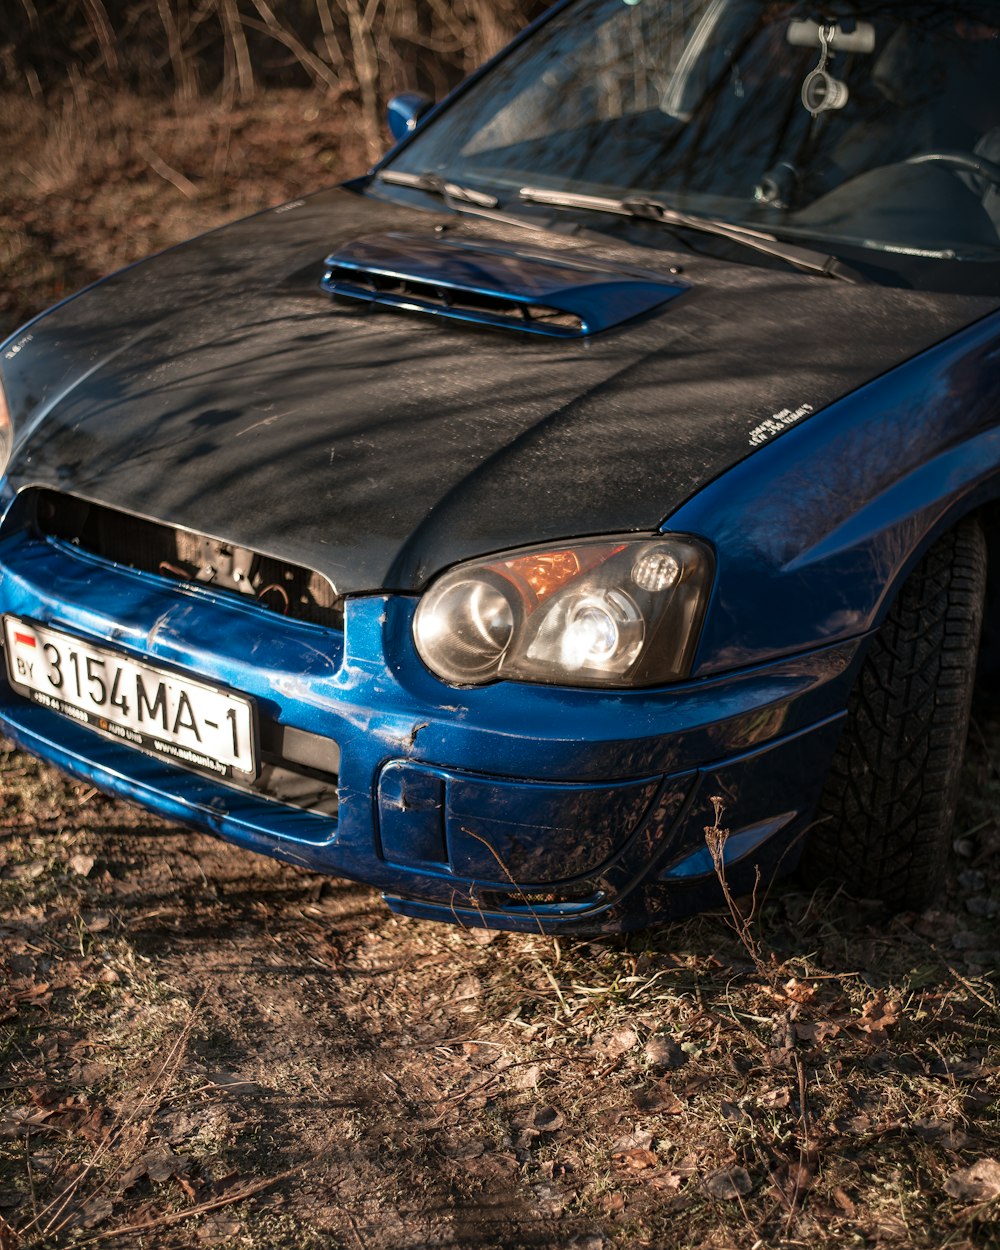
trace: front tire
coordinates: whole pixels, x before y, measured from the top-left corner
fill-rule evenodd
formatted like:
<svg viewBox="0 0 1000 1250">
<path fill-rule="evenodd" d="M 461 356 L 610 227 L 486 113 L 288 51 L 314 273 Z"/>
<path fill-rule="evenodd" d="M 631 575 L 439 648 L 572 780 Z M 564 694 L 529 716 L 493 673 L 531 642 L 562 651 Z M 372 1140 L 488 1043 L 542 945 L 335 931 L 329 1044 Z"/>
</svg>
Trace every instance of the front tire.
<svg viewBox="0 0 1000 1250">
<path fill-rule="evenodd" d="M 964 747 L 968 731 L 986 586 L 987 546 L 978 522 L 968 519 L 939 539 L 913 570 L 873 641 L 849 700 L 847 719 L 803 858 L 803 873 L 811 882 L 838 879 L 856 896 L 881 899 L 895 909 L 920 909 L 929 903 L 940 889 L 951 842 Z"/>
</svg>

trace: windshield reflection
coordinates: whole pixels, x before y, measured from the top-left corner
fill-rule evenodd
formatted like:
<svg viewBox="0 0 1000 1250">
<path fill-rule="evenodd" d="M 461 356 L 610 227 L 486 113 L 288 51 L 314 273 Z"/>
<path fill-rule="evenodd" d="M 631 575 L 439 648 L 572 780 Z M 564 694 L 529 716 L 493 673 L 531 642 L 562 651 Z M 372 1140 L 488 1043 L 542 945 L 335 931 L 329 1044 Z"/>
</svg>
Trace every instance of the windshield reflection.
<svg viewBox="0 0 1000 1250">
<path fill-rule="evenodd" d="M 995 261 L 1000 242 L 1000 7 L 984 4 L 864 4 L 748 3 L 744 0 L 580 0 L 553 19 L 470 90 L 401 153 L 394 170 L 446 173 L 461 184 L 488 188 L 510 205 L 523 185 L 607 195 L 649 194 L 684 212 L 906 256 Z"/>
</svg>

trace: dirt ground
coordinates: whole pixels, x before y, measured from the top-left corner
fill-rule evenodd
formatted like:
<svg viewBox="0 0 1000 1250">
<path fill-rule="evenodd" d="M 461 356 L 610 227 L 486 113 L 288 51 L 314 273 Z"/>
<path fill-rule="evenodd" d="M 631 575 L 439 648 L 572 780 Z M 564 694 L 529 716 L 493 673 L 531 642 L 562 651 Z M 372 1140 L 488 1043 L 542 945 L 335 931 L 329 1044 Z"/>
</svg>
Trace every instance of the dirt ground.
<svg viewBox="0 0 1000 1250">
<path fill-rule="evenodd" d="M 479 933 L 390 917 L 373 890 L 288 868 L 147 816 L 69 781 L 0 742 L 0 1250 L 67 1247 L 398 1250 L 436 1247 L 659 1248 L 987 1247 L 1000 1245 L 1000 1034 L 996 972 L 1000 950 L 1000 717 L 978 714 L 967 761 L 952 873 L 934 911 L 891 917 L 867 902 L 779 886 L 759 909 L 748 948 L 720 912 L 625 939 L 584 942 Z M 70 99 L 61 110 L 20 99 L 0 100 L 0 332 L 100 274 L 208 226 L 332 181 L 362 164 L 356 129 L 329 116 L 315 94 L 279 93 L 229 115 L 208 103 L 179 112 L 133 100 Z"/>
</svg>

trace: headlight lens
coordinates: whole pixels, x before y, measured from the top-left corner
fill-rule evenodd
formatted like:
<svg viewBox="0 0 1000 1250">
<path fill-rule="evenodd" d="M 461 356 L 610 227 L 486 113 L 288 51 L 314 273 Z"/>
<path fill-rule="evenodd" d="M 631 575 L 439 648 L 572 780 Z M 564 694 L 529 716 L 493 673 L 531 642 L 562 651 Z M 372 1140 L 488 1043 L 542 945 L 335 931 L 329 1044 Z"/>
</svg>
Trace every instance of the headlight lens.
<svg viewBox="0 0 1000 1250">
<path fill-rule="evenodd" d="M 0 380 L 0 476 L 4 474 L 13 444 L 13 430 L 8 407 L 3 388 L 2 380 Z"/>
<path fill-rule="evenodd" d="M 435 597 L 433 611 L 423 614 L 419 636 L 424 646 L 435 655 L 440 672 L 447 680 L 474 681 L 483 675 L 492 676 L 510 645 L 514 628 L 514 608 L 502 587 L 489 581 L 463 577 L 443 585 Z"/>
<path fill-rule="evenodd" d="M 688 675 L 712 580 L 713 562 L 708 548 L 696 540 L 678 536 L 637 539 L 630 537 L 585 540 L 564 546 L 524 549 L 453 568 L 430 587 L 419 604 L 414 623 L 415 642 L 422 659 L 437 676 L 453 685 L 478 685 L 502 679 L 570 685 L 623 687 L 662 684 Z"/>
</svg>

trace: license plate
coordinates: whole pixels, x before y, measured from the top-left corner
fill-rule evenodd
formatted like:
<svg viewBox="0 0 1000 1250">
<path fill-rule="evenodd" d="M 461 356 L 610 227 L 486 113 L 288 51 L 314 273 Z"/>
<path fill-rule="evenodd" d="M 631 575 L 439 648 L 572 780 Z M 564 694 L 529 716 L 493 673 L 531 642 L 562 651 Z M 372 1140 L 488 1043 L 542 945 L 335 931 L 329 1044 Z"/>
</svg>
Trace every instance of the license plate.
<svg viewBox="0 0 1000 1250">
<path fill-rule="evenodd" d="M 251 700 L 158 668 L 53 629 L 8 616 L 3 617 L 8 678 L 15 689 L 37 703 L 126 743 L 187 767 L 221 777 L 256 774 L 254 710 Z"/>
</svg>

